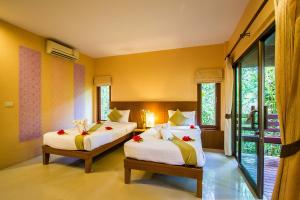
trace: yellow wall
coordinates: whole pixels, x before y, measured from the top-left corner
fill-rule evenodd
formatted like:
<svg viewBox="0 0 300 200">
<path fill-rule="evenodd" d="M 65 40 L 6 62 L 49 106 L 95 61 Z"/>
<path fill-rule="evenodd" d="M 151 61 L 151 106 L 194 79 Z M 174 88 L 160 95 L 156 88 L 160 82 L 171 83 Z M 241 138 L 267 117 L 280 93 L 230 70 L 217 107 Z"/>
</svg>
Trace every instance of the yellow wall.
<svg viewBox="0 0 300 200">
<path fill-rule="evenodd" d="M 112 101 L 197 101 L 196 84 L 193 79 L 197 68 L 210 67 L 224 67 L 224 54 L 229 52 L 241 33 L 256 11 L 263 0 L 251 0 L 248 5 L 237 27 L 227 43 L 223 44 L 143 53 L 94 59 L 81 54 L 79 63 L 85 65 L 86 79 L 86 107 L 85 115 L 91 122 L 92 118 L 93 93 L 95 89 L 92 85 L 93 75 L 112 75 L 113 79 L 112 88 Z M 0 20 L 0 125 L 1 129 L 0 136 L 0 168 L 22 161 L 39 154 L 41 149 L 41 138 L 26 142 L 19 142 L 18 123 L 18 47 L 23 45 L 41 52 L 42 60 L 42 132 L 69 127 L 74 114 L 73 105 L 73 63 L 68 61 L 45 54 L 45 38 L 36 35 Z M 233 58 L 237 59 L 274 20 L 274 8 L 273 1 L 269 0 L 262 12 L 249 30 L 251 37 L 244 38 L 233 53 Z M 4 101 L 14 101 L 14 108 L 4 108 Z M 224 116 L 224 92 L 222 83 L 222 103 L 221 116 Z M 223 124 L 223 117 L 221 123 Z"/>
<path fill-rule="evenodd" d="M 96 61 L 95 75 L 112 75 L 111 97 L 112 101 L 197 101 L 197 85 L 194 80 L 196 70 L 200 68 L 215 67 L 223 68 L 225 53 L 224 44 L 220 44 L 216 45 L 195 47 L 151 52 L 136 54 L 99 58 Z M 222 114 L 223 112 L 223 103 L 222 105 Z"/>
<path fill-rule="evenodd" d="M 42 72 L 41 76 L 42 86 L 42 102 L 41 106 L 42 110 L 42 133 L 53 130 L 70 127 L 74 116 L 73 101 L 73 63 L 47 54 L 45 52 L 45 38 L 36 35 L 0 20 L 0 111 L 0 125 L 1 129 L 0 134 L 0 168 L 2 168 L 40 154 L 42 142 L 42 138 L 24 142 L 19 142 L 18 117 L 18 79 L 19 59 L 18 54 L 19 46 L 22 45 L 41 52 Z M 94 59 L 80 53 L 80 58 L 79 63 L 85 65 L 86 81 L 85 85 L 86 109 L 85 114 L 88 119 L 92 121 L 92 82 L 94 71 Z M 15 105 L 11 108 L 4 107 L 4 101 L 13 101 Z"/>
<path fill-rule="evenodd" d="M 99 58 L 96 62 L 95 75 L 112 75 L 112 91 L 111 95 L 112 101 L 197 101 L 197 96 L 196 89 L 197 85 L 194 80 L 195 73 L 198 68 L 217 67 L 223 68 L 224 62 L 224 44 L 207 46 L 187 48 L 171 50 L 150 52 L 144 53 L 118 56 Z"/>
<path fill-rule="evenodd" d="M 250 37 L 246 37 L 243 39 L 241 41 L 232 54 L 234 60 L 237 60 L 254 41 L 274 22 L 274 1 L 272 0 L 268 0 L 268 1 L 264 8 L 258 16 L 254 22 L 249 29 L 248 32 L 250 32 Z M 259 8 L 263 0 L 250 0 L 246 8 L 244 13 L 239 22 L 234 32 L 230 38 L 228 42 L 228 51 L 227 53 L 231 50 L 233 46 L 238 39 L 241 33 L 242 33 L 249 22 Z"/>
</svg>

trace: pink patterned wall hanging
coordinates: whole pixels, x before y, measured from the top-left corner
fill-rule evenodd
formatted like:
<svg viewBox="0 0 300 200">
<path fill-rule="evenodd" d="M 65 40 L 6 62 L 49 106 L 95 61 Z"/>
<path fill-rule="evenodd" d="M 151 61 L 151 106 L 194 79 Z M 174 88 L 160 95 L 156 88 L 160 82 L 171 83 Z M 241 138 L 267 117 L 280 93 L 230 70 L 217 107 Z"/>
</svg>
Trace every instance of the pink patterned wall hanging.
<svg viewBox="0 0 300 200">
<path fill-rule="evenodd" d="M 84 113 L 85 107 L 84 89 L 85 75 L 85 69 L 83 65 L 77 64 L 75 62 L 74 67 L 74 119 L 81 119 L 85 117 Z"/>
<path fill-rule="evenodd" d="M 35 138 L 40 137 L 41 133 L 41 56 L 40 52 L 21 46 L 19 48 L 19 137 L 20 141 L 30 140 Z"/>
</svg>

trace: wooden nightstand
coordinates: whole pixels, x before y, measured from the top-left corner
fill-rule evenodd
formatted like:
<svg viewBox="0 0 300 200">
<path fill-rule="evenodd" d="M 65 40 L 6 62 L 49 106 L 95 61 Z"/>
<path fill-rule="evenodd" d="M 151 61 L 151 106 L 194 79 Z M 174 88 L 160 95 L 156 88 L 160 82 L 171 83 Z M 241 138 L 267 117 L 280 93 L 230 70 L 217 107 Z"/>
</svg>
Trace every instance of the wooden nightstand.
<svg viewBox="0 0 300 200">
<path fill-rule="evenodd" d="M 148 129 L 146 128 L 137 128 L 133 130 L 133 135 L 135 135 L 133 136 L 138 135 L 142 133 Z"/>
</svg>

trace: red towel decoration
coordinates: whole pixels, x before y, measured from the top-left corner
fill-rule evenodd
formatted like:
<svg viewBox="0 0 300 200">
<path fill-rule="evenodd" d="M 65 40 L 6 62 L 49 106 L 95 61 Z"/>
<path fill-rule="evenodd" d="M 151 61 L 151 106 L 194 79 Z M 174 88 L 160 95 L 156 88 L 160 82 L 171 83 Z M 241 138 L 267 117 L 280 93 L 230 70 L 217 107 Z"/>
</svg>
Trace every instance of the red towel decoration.
<svg viewBox="0 0 300 200">
<path fill-rule="evenodd" d="M 106 130 L 112 130 L 113 128 L 109 126 L 105 127 Z"/>
<path fill-rule="evenodd" d="M 193 125 L 190 125 L 190 129 L 195 129 L 195 125 L 191 124 Z"/>
<path fill-rule="evenodd" d="M 193 139 L 188 136 L 185 136 L 181 139 L 184 141 L 194 141 L 194 139 Z"/>
<path fill-rule="evenodd" d="M 64 135 L 65 133 L 66 132 L 62 129 L 56 132 L 58 133 L 56 134 L 60 135 Z"/>
<path fill-rule="evenodd" d="M 141 136 L 137 135 L 136 136 L 132 136 L 134 137 L 132 138 L 134 142 L 142 142 L 143 140 L 143 138 Z"/>
</svg>

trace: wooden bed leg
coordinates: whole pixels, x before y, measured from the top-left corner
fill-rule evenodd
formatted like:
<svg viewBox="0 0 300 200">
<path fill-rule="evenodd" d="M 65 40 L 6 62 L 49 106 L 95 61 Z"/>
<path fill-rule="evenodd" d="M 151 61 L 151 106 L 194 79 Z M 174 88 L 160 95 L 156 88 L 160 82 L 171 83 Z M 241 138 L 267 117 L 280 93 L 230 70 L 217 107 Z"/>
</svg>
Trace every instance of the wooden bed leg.
<svg viewBox="0 0 300 200">
<path fill-rule="evenodd" d="M 92 169 L 92 165 L 93 159 L 91 158 L 87 158 L 89 159 L 85 159 L 85 173 L 90 173 Z"/>
<path fill-rule="evenodd" d="M 45 152 L 43 152 L 43 164 L 45 165 L 49 164 L 50 154 Z"/>
<path fill-rule="evenodd" d="M 202 198 L 202 183 L 203 177 L 203 173 L 201 170 L 201 173 L 199 177 L 197 179 L 197 192 L 196 196 L 199 198 Z"/>
<path fill-rule="evenodd" d="M 125 184 L 130 184 L 131 178 L 131 169 L 129 168 L 124 168 L 125 175 L 124 173 L 125 177 Z"/>
</svg>

